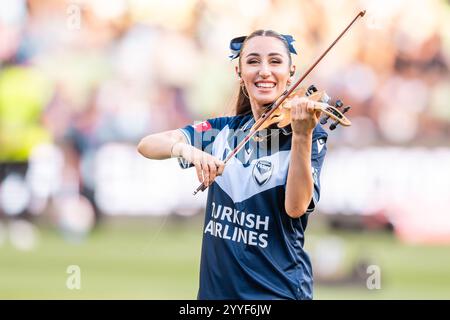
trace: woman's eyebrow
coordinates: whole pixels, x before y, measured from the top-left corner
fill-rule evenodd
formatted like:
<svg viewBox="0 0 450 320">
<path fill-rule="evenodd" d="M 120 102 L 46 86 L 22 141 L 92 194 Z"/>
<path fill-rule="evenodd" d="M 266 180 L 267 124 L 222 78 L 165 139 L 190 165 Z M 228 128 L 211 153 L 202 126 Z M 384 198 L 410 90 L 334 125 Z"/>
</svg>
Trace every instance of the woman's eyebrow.
<svg viewBox="0 0 450 320">
<path fill-rule="evenodd" d="M 250 53 L 245 57 L 254 56 L 258 56 L 259 58 L 260 54 L 259 53 L 253 52 L 254 53 Z M 268 56 L 274 56 L 279 55 L 277 56 L 282 56 L 282 54 L 275 52 L 271 52 L 273 53 L 269 53 Z"/>
</svg>

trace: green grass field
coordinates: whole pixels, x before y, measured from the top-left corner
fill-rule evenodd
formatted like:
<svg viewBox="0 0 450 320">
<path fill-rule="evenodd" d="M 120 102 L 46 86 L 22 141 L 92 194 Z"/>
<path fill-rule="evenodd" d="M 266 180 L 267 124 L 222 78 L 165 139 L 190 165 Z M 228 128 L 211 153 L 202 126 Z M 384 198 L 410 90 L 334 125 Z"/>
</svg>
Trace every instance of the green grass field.
<svg viewBox="0 0 450 320">
<path fill-rule="evenodd" d="M 64 241 L 60 233 L 50 229 L 40 229 L 39 243 L 33 251 L 19 251 L 6 242 L 0 248 L 0 299 L 195 299 L 198 285 L 198 275 L 201 240 L 201 225 L 197 222 L 188 222 L 171 223 L 163 221 L 156 222 L 142 221 L 106 223 L 95 231 L 86 241 L 79 244 L 72 244 Z M 319 239 L 332 235 L 341 239 L 345 247 L 346 261 L 348 265 L 360 254 L 369 257 L 380 266 L 382 273 L 382 286 L 380 290 L 368 290 L 364 285 L 336 286 L 315 285 L 315 299 L 450 299 L 450 246 L 415 246 L 400 244 L 391 234 L 343 233 L 331 233 L 327 229 L 313 228 L 307 232 L 307 246 L 313 244 Z M 69 265 L 78 265 L 81 269 L 81 290 L 69 290 L 66 286 L 67 275 L 66 270 Z"/>
</svg>

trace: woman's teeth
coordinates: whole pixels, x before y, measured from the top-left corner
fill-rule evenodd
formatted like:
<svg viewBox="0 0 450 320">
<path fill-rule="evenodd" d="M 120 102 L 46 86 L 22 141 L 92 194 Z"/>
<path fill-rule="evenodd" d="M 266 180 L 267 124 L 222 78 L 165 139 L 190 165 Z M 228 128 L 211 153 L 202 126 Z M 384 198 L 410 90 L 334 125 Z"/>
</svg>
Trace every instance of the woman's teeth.
<svg viewBox="0 0 450 320">
<path fill-rule="evenodd" d="M 271 88 L 275 87 L 275 83 L 256 83 L 255 85 L 260 88 Z"/>
</svg>

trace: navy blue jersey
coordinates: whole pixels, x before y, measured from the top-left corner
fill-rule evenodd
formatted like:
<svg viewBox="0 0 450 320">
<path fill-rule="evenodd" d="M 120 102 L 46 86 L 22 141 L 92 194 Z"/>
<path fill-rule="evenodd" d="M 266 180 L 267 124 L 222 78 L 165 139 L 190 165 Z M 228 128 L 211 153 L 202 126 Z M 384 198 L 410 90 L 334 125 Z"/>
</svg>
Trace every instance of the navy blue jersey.
<svg viewBox="0 0 450 320">
<path fill-rule="evenodd" d="M 314 194 L 306 214 L 298 218 L 290 218 L 285 210 L 285 191 L 290 158 L 292 134 L 285 134 L 280 130 L 271 130 L 265 133 L 255 142 L 252 138 L 240 152 L 228 162 L 222 175 L 216 178 L 213 184 L 209 187 L 203 232 L 198 299 L 312 299 L 313 288 L 313 277 L 310 259 L 304 249 L 304 235 L 309 215 L 314 209 L 320 197 L 320 173 L 326 150 L 327 134 L 319 124 L 314 130 L 313 134 L 311 163 L 314 182 Z M 252 114 L 211 119 L 196 125 L 190 125 L 180 129 L 190 144 L 223 160 L 226 156 L 245 137 L 254 121 Z M 180 158 L 180 165 L 184 168 L 192 166 Z"/>
</svg>

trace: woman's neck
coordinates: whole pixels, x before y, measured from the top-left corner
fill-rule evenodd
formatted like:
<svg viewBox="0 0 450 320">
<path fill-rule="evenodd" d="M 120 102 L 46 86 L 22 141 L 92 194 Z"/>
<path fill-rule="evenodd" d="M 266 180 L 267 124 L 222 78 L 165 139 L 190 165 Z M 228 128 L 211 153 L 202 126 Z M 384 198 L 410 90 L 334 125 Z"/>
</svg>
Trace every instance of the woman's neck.
<svg viewBox="0 0 450 320">
<path fill-rule="evenodd" d="M 251 102 L 251 108 L 253 116 L 255 120 L 258 120 L 261 116 L 266 110 L 266 107 L 264 107 L 268 104 L 260 105 L 255 102 L 256 103 Z"/>
</svg>

